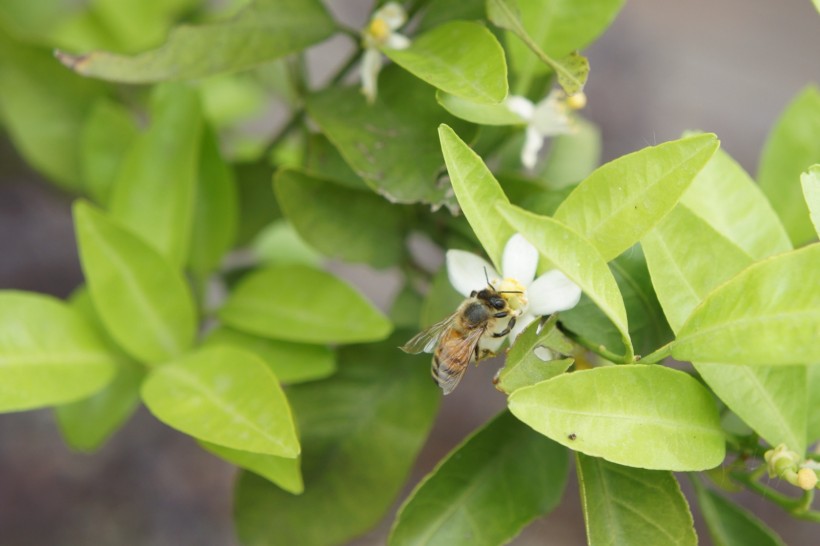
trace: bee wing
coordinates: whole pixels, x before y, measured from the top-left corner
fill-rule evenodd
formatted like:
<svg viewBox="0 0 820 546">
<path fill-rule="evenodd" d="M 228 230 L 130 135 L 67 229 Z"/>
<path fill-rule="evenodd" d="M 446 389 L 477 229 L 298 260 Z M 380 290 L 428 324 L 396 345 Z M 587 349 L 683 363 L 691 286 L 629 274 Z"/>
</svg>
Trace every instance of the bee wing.
<svg viewBox="0 0 820 546">
<path fill-rule="evenodd" d="M 422 352 L 429 353 L 433 353 L 442 336 L 452 325 L 456 318 L 456 314 L 453 314 L 439 322 L 420 332 L 406 343 L 399 348 L 408 354 L 417 354 Z"/>
<path fill-rule="evenodd" d="M 446 345 L 442 347 L 442 351 L 434 356 L 431 373 L 435 381 L 442 389 L 445 396 L 454 390 L 463 376 L 478 344 L 487 328 L 477 328 L 469 331 L 466 336 L 446 341 Z"/>
</svg>

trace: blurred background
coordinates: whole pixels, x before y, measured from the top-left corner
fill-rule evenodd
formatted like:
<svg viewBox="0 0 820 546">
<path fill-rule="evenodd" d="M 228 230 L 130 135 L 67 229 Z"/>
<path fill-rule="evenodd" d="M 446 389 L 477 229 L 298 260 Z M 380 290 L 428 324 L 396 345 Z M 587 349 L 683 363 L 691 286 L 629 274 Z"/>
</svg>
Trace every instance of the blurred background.
<svg viewBox="0 0 820 546">
<path fill-rule="evenodd" d="M 807 83 L 820 81 L 820 18 L 810 0 L 691 0 L 687 2 L 629 0 L 608 33 L 586 51 L 591 65 L 586 116 L 602 128 L 604 161 L 646 146 L 677 138 L 684 130 L 695 129 L 716 132 L 726 150 L 752 175 L 769 128 L 783 108 Z M 231 522 L 231 501 L 235 469 L 200 449 L 193 441 L 171 430 L 142 409 L 98 452 L 91 455 L 72 453 L 62 442 L 50 410 L 0 415 L 0 546 L 83 545 L 236 545 Z M 70 198 L 43 181 L 17 154 L 4 135 L 0 135 L 0 289 L 31 290 L 66 297 L 81 281 L 69 209 Z M 435 428 L 412 474 L 411 486 L 470 432 L 504 407 L 504 397 L 489 384 L 499 364 L 491 361 L 469 372 L 459 389 L 445 399 Z M 574 477 L 567 486 L 567 499 L 557 511 L 530 526 L 513 544 L 585 544 L 586 540 Z M 742 503 L 769 523 L 790 545 L 816 544 L 818 526 L 790 518 L 758 497 L 744 496 Z M 331 267 L 357 284 L 383 308 L 387 307 L 400 284 L 396 272 L 373 272 L 364 267 L 336 263 Z M 368 16 L 371 1 L 326 2 L 351 27 L 360 28 Z M 309 60 L 332 69 L 334 60 L 346 54 L 349 42 L 333 42 L 314 47 Z M 359 545 L 383 544 L 392 516 L 370 534 L 353 542 Z M 700 521 L 696 521 L 702 544 L 712 543 Z"/>
</svg>

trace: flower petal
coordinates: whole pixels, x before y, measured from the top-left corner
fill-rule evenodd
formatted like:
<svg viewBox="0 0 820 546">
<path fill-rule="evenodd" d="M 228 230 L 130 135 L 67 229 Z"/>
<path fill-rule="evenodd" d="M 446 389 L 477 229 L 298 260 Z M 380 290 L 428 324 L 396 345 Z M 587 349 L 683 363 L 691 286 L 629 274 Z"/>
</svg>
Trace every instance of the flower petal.
<svg viewBox="0 0 820 546">
<path fill-rule="evenodd" d="M 388 38 L 385 45 L 387 48 L 399 50 L 405 49 L 409 47 L 411 43 L 409 38 L 399 33 L 391 33 Z"/>
<path fill-rule="evenodd" d="M 390 30 L 395 30 L 402 26 L 405 23 L 407 16 L 406 12 L 402 6 L 395 2 L 389 2 L 382 7 L 373 14 L 373 18 L 379 18 L 384 20 Z"/>
<path fill-rule="evenodd" d="M 537 249 L 532 245 L 520 234 L 515 234 L 507 242 L 504 249 L 502 259 L 502 271 L 505 278 L 512 278 L 517 280 L 526 287 L 532 282 L 535 276 L 539 256 Z"/>
<path fill-rule="evenodd" d="M 524 97 L 515 95 L 511 95 L 505 100 L 505 104 L 510 111 L 521 117 L 524 121 L 529 122 L 532 118 L 535 107 L 533 103 L 528 99 Z"/>
<path fill-rule="evenodd" d="M 487 286 L 487 277 L 491 280 L 500 277 L 492 265 L 482 258 L 472 253 L 459 250 L 448 250 L 446 254 L 448 277 L 453 287 L 461 294 L 466 297 L 470 296 L 471 292 L 479 290 Z"/>
<path fill-rule="evenodd" d="M 537 278 L 528 288 L 527 295 L 529 306 L 529 311 L 537 316 L 548 315 L 560 311 L 567 310 L 577 305 L 581 295 L 581 289 L 576 285 L 561 272 L 557 270 L 550 270 Z"/>
<path fill-rule="evenodd" d="M 571 118 L 568 113 L 568 108 L 565 103 L 565 95 L 561 92 L 552 91 L 548 97 L 537 104 L 533 112 L 531 125 L 544 137 L 561 134 L 573 133 L 575 129 Z"/>
<path fill-rule="evenodd" d="M 510 344 L 512 345 L 519 334 L 536 319 L 536 316 L 528 312 L 527 312 L 517 318 L 516 322 L 509 335 L 510 339 Z"/>
<path fill-rule="evenodd" d="M 544 138 L 542 134 L 532 126 L 528 126 L 526 130 L 526 138 L 524 146 L 521 153 L 521 164 L 528 169 L 533 169 L 537 161 L 538 153 L 542 147 Z"/>
<path fill-rule="evenodd" d="M 373 48 L 366 48 L 363 57 L 360 69 L 361 73 L 362 91 L 370 103 L 374 102 L 377 94 L 377 81 L 381 66 L 381 53 L 377 50 Z"/>
</svg>

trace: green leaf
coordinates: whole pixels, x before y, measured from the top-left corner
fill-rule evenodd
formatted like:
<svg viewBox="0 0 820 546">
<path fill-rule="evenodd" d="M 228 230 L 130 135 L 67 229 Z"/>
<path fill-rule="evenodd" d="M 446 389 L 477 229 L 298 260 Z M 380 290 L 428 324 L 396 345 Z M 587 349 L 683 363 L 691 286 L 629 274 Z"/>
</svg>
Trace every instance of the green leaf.
<svg viewBox="0 0 820 546">
<path fill-rule="evenodd" d="M 381 340 L 388 336 L 392 328 L 389 320 L 352 287 L 328 273 L 301 265 L 271 267 L 256 272 L 243 279 L 219 311 L 219 317 L 228 325 L 245 332 L 281 340 L 311 343 L 350 343 Z"/>
<path fill-rule="evenodd" d="M 200 441 L 201 447 L 224 460 L 264 478 L 292 494 L 300 494 L 305 490 L 301 472 L 299 458 L 289 458 L 238 450 L 229 448 L 208 442 Z"/>
<path fill-rule="evenodd" d="M 188 263 L 193 271 L 204 274 L 218 267 L 223 257 L 231 248 L 236 237 L 238 221 L 238 200 L 236 184 L 233 173 L 221 155 L 218 142 L 213 130 L 207 127 L 203 132 L 200 147 L 196 189 L 194 201 L 192 232 Z"/>
<path fill-rule="evenodd" d="M 311 345 L 263 338 L 224 327 L 219 327 L 211 332 L 203 343 L 208 346 L 219 345 L 238 348 L 254 354 L 262 359 L 265 364 L 272 370 L 280 382 L 286 384 L 292 384 L 326 378 L 334 373 L 336 368 L 334 354 L 328 347 L 320 345 Z"/>
<path fill-rule="evenodd" d="M 142 396 L 146 405 L 158 419 L 170 426 L 199 439 L 234 449 L 293 458 L 299 455 L 300 449 L 293 420 L 288 403 L 276 377 L 260 358 L 244 350 L 226 346 L 205 348 L 189 354 L 151 371 L 142 388 Z"/>
<path fill-rule="evenodd" d="M 486 104 L 472 101 L 438 90 L 436 94 L 436 100 L 441 106 L 453 115 L 459 118 L 473 123 L 485 125 L 525 125 L 526 121 L 507 107 L 505 103 L 495 104 Z"/>
<path fill-rule="evenodd" d="M 566 224 L 591 241 L 607 261 L 613 259 L 636 242 L 673 208 L 684 192 L 718 147 L 718 140 L 711 133 L 686 138 L 643 149 L 610 162 L 597 169 L 570 194 L 555 214 L 556 219 Z"/>
<path fill-rule="evenodd" d="M 65 70 L 55 62 L 49 50 L 25 46 L 12 41 L 5 32 L 0 32 L 0 79 L 3 91 L 0 95 L 0 115 L 5 130 L 16 148 L 31 165 L 65 189 L 78 192 L 82 183 L 80 160 L 80 141 L 78 137 L 95 101 L 105 93 L 105 87 L 97 82 L 89 81 Z"/>
<path fill-rule="evenodd" d="M 693 479 L 698 502 L 712 540 L 716 546 L 785 546 L 784 542 L 758 518 L 735 503 L 702 485 L 699 479 Z"/>
<path fill-rule="evenodd" d="M 751 258 L 684 205 L 679 205 L 644 237 L 642 242 L 658 296 L 673 329 L 679 330 L 688 316 L 712 290 L 751 264 Z M 772 445 L 783 443 L 800 452 L 805 449 L 806 409 L 806 367 L 735 366 L 696 361 L 695 368 L 717 395 L 752 428 Z"/>
<path fill-rule="evenodd" d="M 261 263 L 267 265 L 299 264 L 318 267 L 322 264 L 323 256 L 303 240 L 287 220 L 282 219 L 273 222 L 261 231 L 251 243 L 250 248 L 254 256 Z"/>
<path fill-rule="evenodd" d="M 80 170 L 82 177 L 82 188 L 85 194 L 102 206 L 108 203 L 112 187 L 124 157 L 138 135 L 137 128 L 130 112 L 122 106 L 106 98 L 101 98 L 96 101 L 80 132 Z"/>
<path fill-rule="evenodd" d="M 441 125 L 438 130 L 442 150 L 452 186 L 459 204 L 470 225 L 496 268 L 500 270 L 501 258 L 504 247 L 515 231 L 495 210 L 498 203 L 509 204 L 508 200 L 500 186 L 481 158 L 447 125 Z"/>
<path fill-rule="evenodd" d="M 95 307 L 110 334 L 130 355 L 145 363 L 158 363 L 180 354 L 192 345 L 196 333 L 197 319 L 190 290 L 180 272 L 141 239 L 89 204 L 79 201 L 74 204 L 75 225 L 81 263 Z"/>
<path fill-rule="evenodd" d="M 672 355 L 679 360 L 758 365 L 795 364 L 820 361 L 820 344 L 816 343 L 820 325 L 820 284 L 806 281 L 806 272 L 820 270 L 820 244 L 815 244 L 804 248 L 779 255 L 754 264 L 709 294 L 682 326 L 672 347 Z M 795 349 L 783 351 L 784 347 Z"/>
<path fill-rule="evenodd" d="M 615 279 L 601 256 L 588 240 L 569 227 L 552 218 L 533 214 L 513 206 L 501 204 L 497 208 L 498 213 L 519 233 L 538 249 L 540 255 L 539 272 L 543 271 L 548 263 L 560 270 L 581 289 L 589 298 L 593 300 L 620 332 L 625 347 L 624 362 L 632 361 L 634 353 L 630 339 L 626 311 L 623 300 Z"/>
<path fill-rule="evenodd" d="M 302 238 L 325 255 L 356 262 L 365 262 L 380 268 L 387 267 L 398 262 L 404 253 L 403 219 L 399 210 L 384 199 L 370 192 L 350 189 L 292 170 L 279 170 L 274 179 L 275 193 L 283 212 Z"/>
<path fill-rule="evenodd" d="M 66 442 L 74 449 L 87 452 L 95 451 L 127 420 L 137 407 L 140 399 L 140 386 L 145 375 L 144 369 L 120 349 L 106 331 L 94 308 L 87 290 L 80 290 L 72 296 L 71 307 L 88 322 L 106 346 L 115 362 L 115 370 L 113 379 L 109 384 L 89 397 L 55 408 L 57 423 Z"/>
<path fill-rule="evenodd" d="M 493 546 L 507 543 L 520 532 L 523 527 L 538 516 L 548 513 L 560 502 L 567 479 L 568 461 L 566 450 L 553 442 L 534 433 L 505 411 L 460 444 L 429 474 L 416 487 L 399 511 L 388 542 L 391 546 L 468 544 L 478 546 Z M 522 464 L 524 460 L 535 464 Z"/>
<path fill-rule="evenodd" d="M 785 226 L 793 244 L 799 246 L 815 238 L 816 234 L 813 229 L 799 183 L 800 174 L 814 164 L 820 162 L 820 141 L 817 137 L 820 132 L 820 90 L 812 85 L 804 89 L 786 108 L 770 132 L 761 155 L 758 173 L 758 182 Z"/>
<path fill-rule="evenodd" d="M 145 240 L 177 266 L 184 264 L 188 257 L 196 189 L 197 169 L 203 126 L 202 112 L 197 93 L 183 84 L 165 84 L 154 88 L 151 104 L 151 124 L 148 131 L 138 137 L 126 156 L 113 187 L 110 203 L 110 214 Z"/>
<path fill-rule="evenodd" d="M 536 320 L 518 336 L 507 354 L 504 366 L 499 372 L 497 376 L 496 388 L 506 393 L 511 393 L 515 390 L 522 387 L 532 385 L 564 373 L 574 361 L 571 357 L 552 361 L 553 352 L 565 355 L 573 354 L 573 346 L 555 326 L 558 319 L 558 314 L 553 314 L 543 326 Z"/>
<path fill-rule="evenodd" d="M 99 51 L 81 55 L 72 55 L 58 51 L 57 56 L 65 65 L 82 75 L 126 83 L 147 83 L 173 79 L 193 79 L 224 72 L 246 69 L 300 50 L 328 38 L 335 30 L 333 21 L 318 0 L 255 0 L 230 20 L 199 26 L 183 25 L 175 28 L 160 48 L 133 56 L 127 56 Z"/>
<path fill-rule="evenodd" d="M 499 103 L 507 96 L 507 69 L 503 49 L 493 34 L 479 22 L 455 21 L 437 27 L 414 38 L 407 49 L 380 48 L 385 55 L 410 73 L 443 91 L 461 98 L 481 103 Z"/>
<path fill-rule="evenodd" d="M 820 366 L 814 365 L 812 366 L 807 366 L 807 378 L 808 400 L 807 406 L 808 410 L 807 421 L 807 443 L 811 444 L 820 439 Z"/>
<path fill-rule="evenodd" d="M 310 133 L 307 137 L 303 170 L 319 179 L 329 180 L 350 188 L 365 190 L 369 188 L 361 177 L 347 164 L 342 156 L 323 133 Z"/>
<path fill-rule="evenodd" d="M 760 259 L 792 249 L 788 235 L 771 205 L 754 181 L 724 150 L 718 150 L 707 163 L 683 195 L 681 202 L 711 225 L 711 227 L 754 259 Z"/>
<path fill-rule="evenodd" d="M 447 22 L 455 20 L 474 20 L 483 19 L 485 14 L 484 0 L 437 0 L 433 3 L 422 7 L 422 16 L 419 22 L 419 32 L 437 27 Z"/>
<path fill-rule="evenodd" d="M 239 200 L 239 223 L 236 244 L 241 245 L 246 244 L 257 235 L 260 230 L 281 216 L 271 185 L 271 179 L 273 175 L 273 168 L 266 161 L 260 161 L 253 163 L 241 163 L 233 165 Z"/>
<path fill-rule="evenodd" d="M 820 164 L 815 164 L 801 175 L 801 183 L 805 200 L 810 212 L 810 217 L 816 233 L 820 236 Z"/>
<path fill-rule="evenodd" d="M 115 371 L 115 359 L 93 328 L 82 316 L 63 303 L 49 296 L 15 291 L 0 291 L 0 354 L 0 411 L 5 412 L 23 410 L 69 402 L 89 395 L 106 386 L 113 378 Z"/>
<path fill-rule="evenodd" d="M 587 532 L 587 541 L 590 546 L 627 546 L 637 544 L 689 545 L 694 546 L 698 543 L 690 510 L 677 482 L 671 472 L 630 468 L 578 453 L 577 458 L 577 470 Z"/>
<path fill-rule="evenodd" d="M 600 164 L 601 152 L 601 134 L 597 125 L 575 114 L 573 118 L 575 129 L 574 133 L 558 135 L 552 138 L 550 152 L 546 160 L 542 162 L 537 175 L 550 188 L 557 189 L 566 187 L 579 182 L 589 176 Z"/>
<path fill-rule="evenodd" d="M 435 138 L 436 127 L 441 123 L 451 124 L 466 132 L 468 125 L 442 111 L 436 102 L 432 88 L 406 72 L 396 67 L 388 67 L 380 73 L 380 88 L 376 103 L 368 104 L 358 87 L 330 87 L 307 98 L 307 111 L 353 169 L 372 189 L 392 202 L 407 203 L 452 204 L 452 199 L 447 196 L 449 187 L 439 182 L 438 177 L 442 169 L 441 152 Z"/>
<path fill-rule="evenodd" d="M 382 518 L 400 491 L 433 423 L 440 397 L 429 377 L 429 368 L 412 356 L 401 353 L 395 348 L 412 334 L 401 332 L 384 343 L 341 348 L 339 373 L 327 381 L 294 386 L 287 391 L 302 434 L 305 493 L 298 498 L 283 492 L 262 479 L 249 474 L 240 475 L 234 503 L 238 537 L 243 544 L 267 545 L 291 544 L 303 546 L 341 544 L 368 530 Z"/>
<path fill-rule="evenodd" d="M 518 3 L 514 0 L 487 0 L 486 6 L 488 19 L 497 26 L 510 31 L 514 34 L 547 66 L 555 72 L 559 83 L 568 95 L 572 95 L 582 90 L 587 78 L 589 70 L 588 60 L 576 52 L 568 51 L 562 53 L 559 61 L 543 51 L 541 47 L 530 35 L 522 20 L 522 14 L 519 10 Z M 536 17 L 531 26 L 539 27 L 543 17 Z"/>
<path fill-rule="evenodd" d="M 516 390 L 509 398 L 509 407 L 513 414 L 537 431 L 574 450 L 623 465 L 662 470 L 689 471 L 711 468 L 721 463 L 725 453 L 724 437 L 710 392 L 688 374 L 661 366 L 639 365 L 619 365 L 602 367 L 560 375 L 532 386 Z"/>
<path fill-rule="evenodd" d="M 419 326 L 422 328 L 428 328 L 453 313 L 464 300 L 464 296 L 458 293 L 452 286 L 449 280 L 447 269 L 445 263 L 433 277 L 431 286 L 423 301 L 421 313 L 419 319 Z"/>
</svg>

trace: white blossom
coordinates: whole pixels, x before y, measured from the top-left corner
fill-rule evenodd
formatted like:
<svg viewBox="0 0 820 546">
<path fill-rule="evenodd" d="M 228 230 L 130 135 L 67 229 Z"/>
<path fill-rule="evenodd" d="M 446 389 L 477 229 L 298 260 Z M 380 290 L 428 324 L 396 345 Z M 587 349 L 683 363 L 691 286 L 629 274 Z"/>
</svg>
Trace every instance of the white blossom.
<svg viewBox="0 0 820 546">
<path fill-rule="evenodd" d="M 406 21 L 406 13 L 402 6 L 394 2 L 389 2 L 372 14 L 369 24 L 362 33 L 364 52 L 361 67 L 362 92 L 371 103 L 375 100 L 377 93 L 377 82 L 382 63 L 382 55 L 378 48 L 383 47 L 393 49 L 404 49 L 410 46 L 410 40 L 405 36 L 395 31 L 401 27 Z"/>
</svg>

